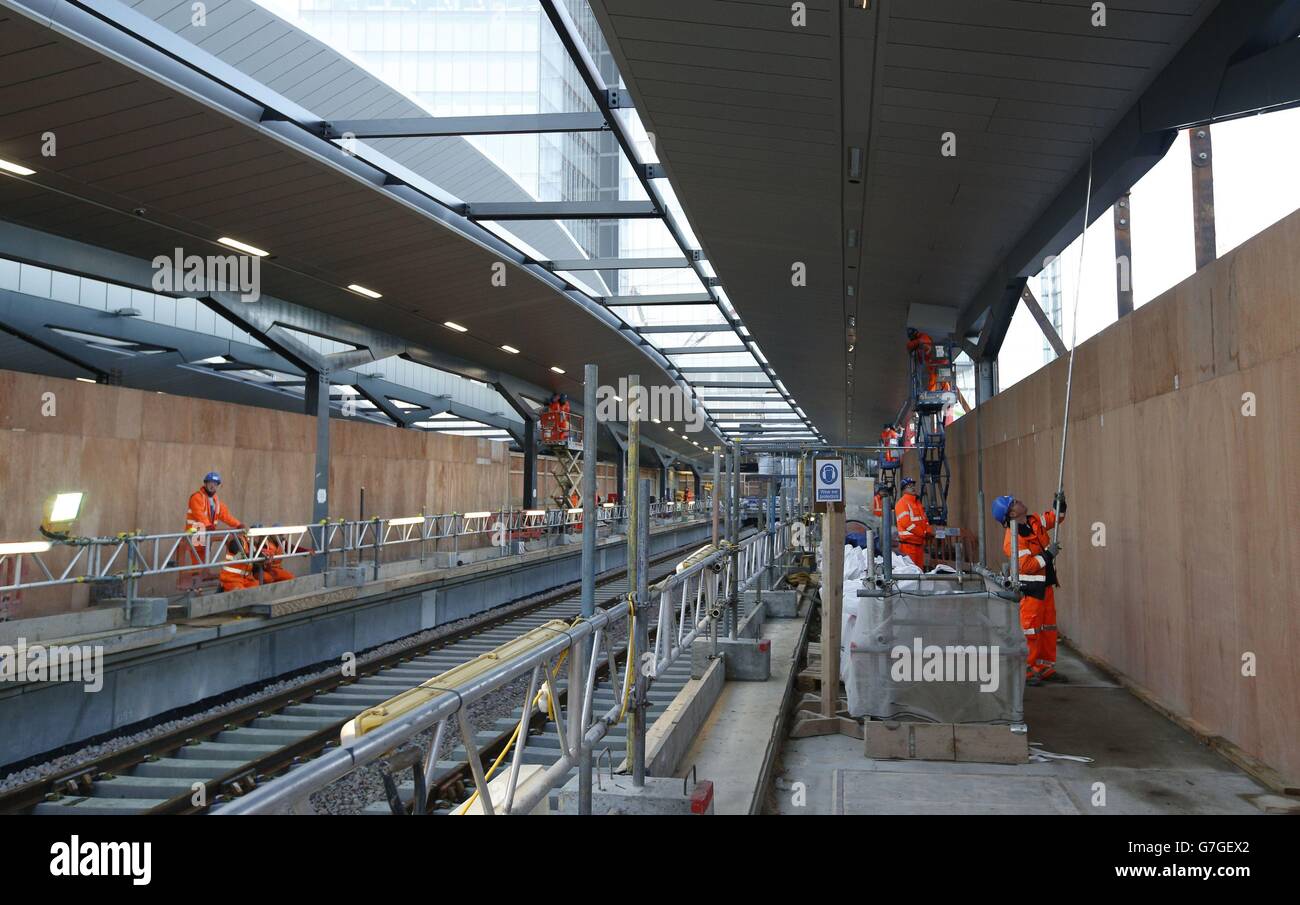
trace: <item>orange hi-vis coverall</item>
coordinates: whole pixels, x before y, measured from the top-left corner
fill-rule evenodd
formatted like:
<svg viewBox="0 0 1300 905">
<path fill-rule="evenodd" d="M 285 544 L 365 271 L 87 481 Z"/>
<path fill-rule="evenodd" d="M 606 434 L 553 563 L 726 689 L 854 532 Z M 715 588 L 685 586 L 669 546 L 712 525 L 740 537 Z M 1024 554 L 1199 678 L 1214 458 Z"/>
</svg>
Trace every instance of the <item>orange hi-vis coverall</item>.
<svg viewBox="0 0 1300 905">
<path fill-rule="evenodd" d="M 225 557 L 226 561 L 222 568 L 220 576 L 221 591 L 226 592 L 248 588 L 256 587 L 260 584 L 253 574 L 253 563 L 241 563 L 232 561 L 246 558 L 247 554 L 243 551 L 244 545 L 240 542 L 241 549 L 239 553 L 231 553 L 228 548 Z"/>
<path fill-rule="evenodd" d="M 1058 585 L 1054 564 L 1044 553 L 1051 544 L 1049 532 L 1056 524 L 1056 513 L 1050 510 L 1040 515 L 1029 514 L 1020 528 L 1018 542 L 1018 571 L 1024 592 L 1021 604 L 1021 621 L 1028 647 L 1027 676 L 1050 677 L 1056 673 L 1057 637 L 1056 612 L 1054 600 L 1054 587 Z M 1004 553 L 1009 559 L 1012 549 L 1012 529 L 1008 526 L 1004 539 Z"/>
<path fill-rule="evenodd" d="M 936 391 L 938 387 L 937 369 L 934 364 L 934 341 L 929 335 L 919 331 L 916 337 L 908 341 L 907 350 L 918 358 L 918 363 L 926 367 L 928 372 L 928 391 Z"/>
<path fill-rule="evenodd" d="M 919 568 L 924 569 L 924 543 L 926 539 L 934 537 L 935 533 L 929 523 L 923 506 L 917 496 L 905 492 L 896 505 L 895 510 L 900 552 L 912 560 Z"/>
<path fill-rule="evenodd" d="M 899 433 L 891 428 L 882 431 L 881 437 L 883 446 L 891 448 L 899 448 Z M 886 462 L 894 462 L 898 460 L 897 454 L 887 451 L 882 455 Z"/>
<path fill-rule="evenodd" d="M 178 552 L 178 561 L 181 565 L 196 564 L 204 560 L 206 543 L 204 536 L 206 532 L 216 530 L 218 522 L 235 529 L 244 527 L 229 511 L 215 494 L 209 496 L 205 489 L 201 488 L 190 496 L 185 517 L 185 530 L 197 534 L 193 542 L 195 550 L 191 551 L 187 544 L 182 544 Z M 201 571 L 181 572 L 181 582 L 183 586 L 196 581 L 202 573 Z"/>
<path fill-rule="evenodd" d="M 262 583 L 266 584 L 291 580 L 295 578 L 294 574 L 281 565 L 279 557 L 282 552 L 280 545 L 273 539 L 268 537 L 262 552 L 267 559 L 262 570 Z"/>
</svg>

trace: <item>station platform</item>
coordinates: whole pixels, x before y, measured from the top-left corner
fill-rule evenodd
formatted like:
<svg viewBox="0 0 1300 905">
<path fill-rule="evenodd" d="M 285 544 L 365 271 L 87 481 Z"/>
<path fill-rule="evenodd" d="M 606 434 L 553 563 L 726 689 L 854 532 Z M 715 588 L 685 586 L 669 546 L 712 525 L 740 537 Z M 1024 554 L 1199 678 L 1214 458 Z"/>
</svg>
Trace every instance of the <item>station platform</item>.
<svg viewBox="0 0 1300 905">
<path fill-rule="evenodd" d="M 580 581 L 581 544 L 573 543 L 446 568 L 420 569 L 418 560 L 381 564 L 377 580 L 371 566 L 353 566 L 250 590 L 201 597 L 169 609 L 162 624 L 136 627 L 124 624 L 104 633 L 44 637 L 33 633 L 35 619 L 3 623 L 0 643 L 11 643 L 10 635 L 45 644 L 104 644 L 102 688 L 89 694 L 77 683 L 11 682 L 0 687 L 0 723 L 24 730 L 0 734 L 0 765 L 12 765 L 78 746 L 127 727 L 186 712 L 299 671 L 339 663 L 343 654 L 355 654 L 420 632 L 503 611 Z M 707 542 L 712 527 L 706 519 L 661 524 L 651 529 L 650 558 Z M 627 559 L 625 538 L 612 536 L 597 542 L 597 574 L 623 569 Z M 98 618 L 98 610 L 87 610 L 87 618 Z"/>
<path fill-rule="evenodd" d="M 728 682 L 681 764 L 678 776 L 691 772 L 714 783 L 717 814 L 846 815 L 957 814 L 1103 814 L 1110 815 L 1294 813 L 1296 800 L 1278 795 L 1181 727 L 1161 715 L 1064 645 L 1057 666 L 1070 682 L 1026 689 L 1025 706 L 1031 751 L 1091 758 L 1091 763 L 1031 756 L 1031 762 L 1016 765 L 968 762 L 872 759 L 864 755 L 864 740 L 837 734 L 794 739 L 788 736 L 794 686 L 807 640 L 807 606 L 798 620 L 768 621 L 763 633 L 772 640 L 772 677 L 766 682 Z"/>
<path fill-rule="evenodd" d="M 1064 646 L 1057 666 L 1070 682 L 1025 689 L 1025 712 L 1031 749 L 1094 759 L 1090 764 L 1054 759 L 1017 765 L 871 759 L 864 756 L 862 741 L 839 735 L 786 740 L 770 804 L 778 814 L 892 815 L 903 814 L 1097 814 L 1124 815 L 1189 814 L 1263 814 L 1274 797 L 1266 787 L 1149 707 Z"/>
</svg>

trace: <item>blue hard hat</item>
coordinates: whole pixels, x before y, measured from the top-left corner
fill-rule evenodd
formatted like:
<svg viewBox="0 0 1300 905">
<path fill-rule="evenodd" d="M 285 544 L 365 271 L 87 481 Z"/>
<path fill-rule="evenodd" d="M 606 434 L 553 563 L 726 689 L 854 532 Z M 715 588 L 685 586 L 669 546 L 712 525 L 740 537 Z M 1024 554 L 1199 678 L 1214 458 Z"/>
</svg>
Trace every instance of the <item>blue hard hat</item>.
<svg viewBox="0 0 1300 905">
<path fill-rule="evenodd" d="M 1004 495 L 996 498 L 992 505 L 992 512 L 993 516 L 997 522 L 1005 524 L 1008 518 L 1009 512 L 1015 501 L 1014 496 L 1008 495 Z"/>
<path fill-rule="evenodd" d="M 222 483 L 221 475 L 217 472 L 213 471 L 206 474 L 203 480 L 203 482 L 212 481 L 218 484 Z"/>
<path fill-rule="evenodd" d="M 911 477 L 905 477 L 901 482 L 901 486 L 904 488 L 916 484 L 916 480 Z"/>
</svg>

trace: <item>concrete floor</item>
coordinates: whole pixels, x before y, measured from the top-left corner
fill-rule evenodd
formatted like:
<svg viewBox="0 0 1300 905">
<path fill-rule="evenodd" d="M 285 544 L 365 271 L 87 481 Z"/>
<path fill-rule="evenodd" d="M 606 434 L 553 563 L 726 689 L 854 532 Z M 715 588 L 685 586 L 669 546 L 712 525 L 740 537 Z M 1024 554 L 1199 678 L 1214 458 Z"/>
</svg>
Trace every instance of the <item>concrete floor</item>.
<svg viewBox="0 0 1300 905">
<path fill-rule="evenodd" d="M 728 681 L 713 709 L 681 763 L 677 776 L 688 776 L 694 767 L 697 778 L 714 783 L 715 814 L 746 815 L 755 804 L 756 790 L 768 750 L 777 731 L 782 702 L 792 673 L 797 669 L 799 645 L 807 613 L 807 604 L 803 605 L 801 618 L 772 620 L 765 623 L 761 636 L 772 640 L 771 676 L 766 682 Z"/>
<path fill-rule="evenodd" d="M 1059 761 L 1014 765 L 872 760 L 863 755 L 863 741 L 838 735 L 785 741 L 767 811 L 782 814 L 981 814 L 1004 813 L 1135 814 L 1260 814 L 1254 797 L 1271 798 L 1269 790 L 1062 647 L 1058 667 L 1072 682 L 1025 689 L 1025 707 L 1031 746 L 1040 743 L 1043 751 L 1092 757 L 1094 764 Z"/>
</svg>

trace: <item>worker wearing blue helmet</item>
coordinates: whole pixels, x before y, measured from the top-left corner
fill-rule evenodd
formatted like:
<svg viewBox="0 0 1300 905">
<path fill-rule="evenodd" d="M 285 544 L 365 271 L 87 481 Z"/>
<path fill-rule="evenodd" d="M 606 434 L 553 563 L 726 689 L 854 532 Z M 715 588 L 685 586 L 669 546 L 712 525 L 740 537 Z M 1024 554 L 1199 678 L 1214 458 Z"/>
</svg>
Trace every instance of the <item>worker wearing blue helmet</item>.
<svg viewBox="0 0 1300 905">
<path fill-rule="evenodd" d="M 1020 616 L 1029 651 L 1026 666 L 1026 681 L 1028 685 L 1038 685 L 1046 681 L 1066 681 L 1056 669 L 1057 633 L 1054 587 L 1059 586 L 1054 561 L 1060 549 L 1047 532 L 1056 526 L 1058 513 L 1063 518 L 1066 511 L 1064 493 L 1057 493 L 1053 509 L 1039 514 L 1030 514 L 1026 505 L 1011 495 L 999 496 L 992 505 L 992 514 L 1005 528 L 1004 553 L 1009 559 L 1012 555 L 1013 523 L 1016 531 L 1017 569 L 1023 592 Z"/>
</svg>

